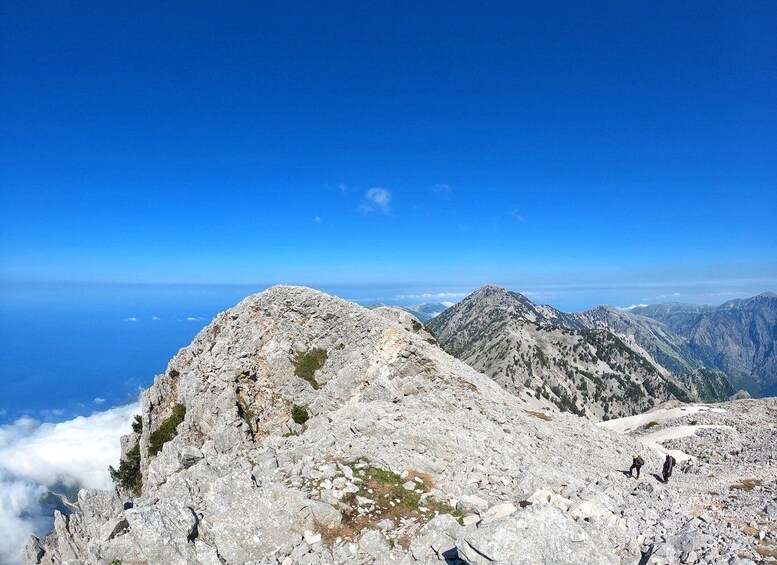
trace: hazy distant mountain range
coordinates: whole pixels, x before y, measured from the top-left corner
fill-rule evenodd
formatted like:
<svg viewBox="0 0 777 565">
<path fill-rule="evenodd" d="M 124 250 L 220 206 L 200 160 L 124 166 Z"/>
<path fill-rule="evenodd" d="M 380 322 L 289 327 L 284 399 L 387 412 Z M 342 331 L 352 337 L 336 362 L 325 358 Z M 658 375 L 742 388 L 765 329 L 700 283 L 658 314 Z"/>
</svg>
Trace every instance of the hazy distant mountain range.
<svg viewBox="0 0 777 565">
<path fill-rule="evenodd" d="M 424 303 L 412 306 L 404 306 L 394 305 L 389 307 L 391 307 L 399 309 L 409 313 L 422 322 L 425 323 L 437 316 L 453 305 L 453 302 L 437 302 L 433 303 Z M 387 305 L 379 303 L 369 307 L 375 308 Z"/>
<path fill-rule="evenodd" d="M 769 291 L 750 298 L 731 300 L 718 307 L 701 306 L 681 304 L 663 304 L 633 308 L 632 313 L 651 318 L 661 322 L 686 341 L 688 354 L 699 363 L 724 372 L 737 388 L 743 388 L 755 396 L 777 396 L 777 295 Z"/>
<path fill-rule="evenodd" d="M 561 408 L 598 419 L 640 412 L 668 398 L 711 400 L 723 400 L 742 387 L 755 396 L 775 394 L 777 375 L 775 344 L 777 340 L 777 295 L 767 293 L 748 299 L 731 301 L 719 307 L 674 304 L 636 307 L 630 310 L 601 306 L 576 314 L 563 313 L 548 306 L 536 305 L 524 296 L 488 284 L 429 322 L 445 349 L 496 380 L 504 387 L 518 394 L 534 394 L 549 400 Z"/>
</svg>

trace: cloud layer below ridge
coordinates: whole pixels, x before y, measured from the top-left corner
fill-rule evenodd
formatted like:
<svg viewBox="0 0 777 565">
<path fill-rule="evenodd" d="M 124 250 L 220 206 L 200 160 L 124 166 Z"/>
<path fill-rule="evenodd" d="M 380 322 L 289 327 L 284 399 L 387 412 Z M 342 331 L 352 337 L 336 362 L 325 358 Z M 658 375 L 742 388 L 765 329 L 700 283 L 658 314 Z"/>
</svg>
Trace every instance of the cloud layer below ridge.
<svg viewBox="0 0 777 565">
<path fill-rule="evenodd" d="M 0 533 L 0 565 L 14 565 L 19 563 L 24 545 L 31 534 L 43 535 L 52 527 L 52 518 L 41 508 L 40 499 L 47 491 L 58 486 L 110 489 L 112 485 L 108 470 L 109 465 L 117 466 L 120 455 L 119 437 L 130 432 L 132 417 L 139 412 L 139 403 L 128 405 L 58 423 L 41 423 L 29 418 L 22 418 L 12 424 L 0 427 Z"/>
</svg>

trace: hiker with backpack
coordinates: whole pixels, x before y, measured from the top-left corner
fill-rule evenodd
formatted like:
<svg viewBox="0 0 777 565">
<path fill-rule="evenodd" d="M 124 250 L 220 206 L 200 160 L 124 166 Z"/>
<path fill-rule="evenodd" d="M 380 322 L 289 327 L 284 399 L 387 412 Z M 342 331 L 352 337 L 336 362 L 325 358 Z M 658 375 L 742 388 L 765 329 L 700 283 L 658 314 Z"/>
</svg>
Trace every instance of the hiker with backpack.
<svg viewBox="0 0 777 565">
<path fill-rule="evenodd" d="M 634 453 L 633 456 L 633 461 L 631 466 L 629 470 L 629 477 L 632 477 L 632 473 L 636 468 L 636 478 L 639 479 L 640 475 L 640 468 L 644 465 L 644 461 L 638 453 Z"/>
<path fill-rule="evenodd" d="M 672 474 L 672 471 L 676 463 L 675 458 L 668 454 L 667 455 L 663 467 L 663 477 L 664 483 L 667 483 L 669 478 Z"/>
</svg>

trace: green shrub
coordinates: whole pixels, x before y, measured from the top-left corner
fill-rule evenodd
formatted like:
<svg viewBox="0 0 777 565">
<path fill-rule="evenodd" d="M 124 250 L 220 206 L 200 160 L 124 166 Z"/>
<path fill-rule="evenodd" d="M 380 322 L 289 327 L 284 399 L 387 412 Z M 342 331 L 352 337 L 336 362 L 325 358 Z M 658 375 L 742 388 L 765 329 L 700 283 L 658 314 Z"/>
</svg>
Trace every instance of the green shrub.
<svg viewBox="0 0 777 565">
<path fill-rule="evenodd" d="M 168 374 L 170 378 L 176 378 L 181 374 L 175 369 L 171 369 Z"/>
<path fill-rule="evenodd" d="M 411 324 L 413 331 L 417 331 L 421 330 L 424 326 L 416 319 L 412 319 Z"/>
<path fill-rule="evenodd" d="M 244 399 L 238 398 L 237 407 L 238 414 L 250 428 L 253 424 L 255 417 L 254 413 L 245 401 Z"/>
<path fill-rule="evenodd" d="M 295 366 L 295 375 L 304 379 L 316 390 L 320 389 L 320 385 L 315 378 L 315 372 L 323 366 L 328 357 L 327 351 L 321 348 L 314 348 L 305 353 L 300 353 L 294 358 L 293 362 Z"/>
<path fill-rule="evenodd" d="M 150 437 L 149 448 L 149 455 L 154 456 L 162 449 L 163 445 L 175 437 L 178 425 L 183 422 L 187 408 L 182 404 L 176 404 L 173 410 L 173 414 L 162 423 L 157 430 L 152 433 Z"/>
<path fill-rule="evenodd" d="M 644 429 L 650 429 L 659 425 L 660 424 L 656 421 L 649 421 L 644 427 Z"/>
<path fill-rule="evenodd" d="M 132 429 L 134 433 L 138 434 L 142 433 L 142 419 L 140 415 L 135 415 L 134 419 L 132 423 Z"/>
<path fill-rule="evenodd" d="M 309 415 L 306 407 L 294 404 L 292 408 L 292 413 L 291 413 L 293 421 L 298 424 L 301 425 L 305 424 L 309 419 Z"/>
<path fill-rule="evenodd" d="M 676 385 L 670 381 L 666 381 L 667 388 L 672 395 L 679 401 L 687 403 L 691 402 L 691 399 L 686 392 Z"/>
<path fill-rule="evenodd" d="M 121 460 L 119 466 L 119 470 L 109 467 L 109 472 L 114 483 L 136 495 L 140 494 L 142 487 L 142 476 L 140 470 L 140 452 L 139 445 L 136 444 L 126 455 L 126 458 Z"/>
</svg>

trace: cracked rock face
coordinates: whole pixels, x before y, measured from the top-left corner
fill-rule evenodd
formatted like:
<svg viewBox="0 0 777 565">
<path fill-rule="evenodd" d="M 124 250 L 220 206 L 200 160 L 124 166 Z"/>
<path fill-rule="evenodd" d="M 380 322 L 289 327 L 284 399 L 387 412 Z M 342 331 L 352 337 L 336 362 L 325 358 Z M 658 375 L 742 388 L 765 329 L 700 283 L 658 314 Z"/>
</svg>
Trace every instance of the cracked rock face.
<svg viewBox="0 0 777 565">
<path fill-rule="evenodd" d="M 30 539 L 23 558 L 26 564 L 79 563 L 260 563 L 289 565 L 299 563 L 637 563 L 646 552 L 654 552 L 655 563 L 709 563 L 702 556 L 718 556 L 721 563 L 740 563 L 757 555 L 748 535 L 713 518 L 695 518 L 676 491 L 651 479 L 648 469 L 660 470 L 661 454 L 644 452 L 646 479 L 628 480 L 621 471 L 640 444 L 637 438 L 600 428 L 577 416 L 543 411 L 499 387 L 494 381 L 445 353 L 413 316 L 391 309 L 370 310 L 307 288 L 280 286 L 250 297 L 218 317 L 172 359 L 167 369 L 143 395 L 142 432 L 124 440 L 125 454 L 139 445 L 141 490 L 80 491 L 75 514 L 55 516 L 55 530 L 44 539 Z M 683 485 L 682 471 L 676 472 L 676 484 Z"/>
</svg>

